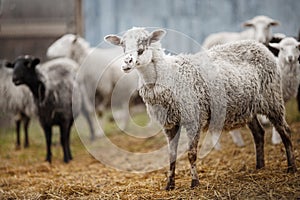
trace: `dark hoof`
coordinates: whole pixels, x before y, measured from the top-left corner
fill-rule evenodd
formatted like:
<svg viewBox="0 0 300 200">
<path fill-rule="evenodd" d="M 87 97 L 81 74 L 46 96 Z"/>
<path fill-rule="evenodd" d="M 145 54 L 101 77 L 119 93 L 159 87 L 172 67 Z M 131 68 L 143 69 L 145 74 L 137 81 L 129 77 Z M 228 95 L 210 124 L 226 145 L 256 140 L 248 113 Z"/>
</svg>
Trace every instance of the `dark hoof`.
<svg viewBox="0 0 300 200">
<path fill-rule="evenodd" d="M 200 185 L 200 183 L 198 179 L 192 179 L 191 186 L 192 189 Z"/>
<path fill-rule="evenodd" d="M 44 160 L 49 163 L 50 165 L 52 161 L 50 160 L 52 159 L 47 158 Z"/>
<path fill-rule="evenodd" d="M 290 166 L 289 168 L 288 166 L 287 172 L 290 173 L 295 173 L 297 170 L 298 169 L 294 166 Z"/>
<path fill-rule="evenodd" d="M 259 164 L 261 165 L 256 165 L 256 169 L 258 170 L 264 168 L 266 166 L 263 164 Z"/>
<path fill-rule="evenodd" d="M 25 144 L 24 147 L 25 148 L 29 148 L 29 144 Z"/>
<path fill-rule="evenodd" d="M 170 183 L 169 181 L 167 185 L 165 188 L 165 190 L 170 191 L 170 190 L 174 190 L 175 188 L 175 182 Z"/>
<path fill-rule="evenodd" d="M 14 149 L 19 150 L 21 149 L 21 146 L 20 145 L 16 145 L 16 148 Z"/>
</svg>

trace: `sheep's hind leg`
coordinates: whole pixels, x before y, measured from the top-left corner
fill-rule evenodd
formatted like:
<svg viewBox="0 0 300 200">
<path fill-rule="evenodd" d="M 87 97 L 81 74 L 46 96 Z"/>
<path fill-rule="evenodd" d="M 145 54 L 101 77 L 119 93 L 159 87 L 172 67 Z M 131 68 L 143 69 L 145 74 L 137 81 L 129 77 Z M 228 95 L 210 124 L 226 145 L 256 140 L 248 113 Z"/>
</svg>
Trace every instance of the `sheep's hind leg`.
<svg viewBox="0 0 300 200">
<path fill-rule="evenodd" d="M 61 145 L 63 150 L 64 158 L 64 162 L 67 163 L 69 162 L 70 158 L 69 159 L 68 146 L 67 148 L 68 144 L 68 140 L 69 132 L 68 134 L 69 127 L 68 129 L 69 125 L 64 125 L 67 123 L 62 123 L 62 125 L 60 125 L 60 137 Z"/>
<path fill-rule="evenodd" d="M 51 163 L 51 159 L 52 155 L 51 151 L 52 135 L 52 130 L 51 126 L 43 126 L 44 131 L 46 140 L 47 147 L 47 151 L 46 160 L 47 161 L 50 163 Z"/>
<path fill-rule="evenodd" d="M 191 169 L 191 177 L 192 175 L 191 188 L 193 188 L 199 186 L 199 177 L 197 171 L 196 164 L 197 156 L 198 140 L 199 142 L 200 131 L 196 131 L 193 129 L 189 130 L 187 130 L 188 140 L 188 158 L 190 163 Z"/>
<path fill-rule="evenodd" d="M 257 118 L 257 116 L 255 116 L 252 121 L 248 123 L 248 126 L 250 129 L 254 139 L 256 151 L 256 169 L 260 169 L 264 167 L 265 166 L 264 155 L 264 134 L 265 132 Z"/>
<path fill-rule="evenodd" d="M 70 124 L 67 134 L 68 132 L 67 139 L 67 151 L 69 159 L 72 160 L 73 158 L 73 157 L 71 153 L 70 146 L 70 140 L 71 128 L 73 123 Z"/>
<path fill-rule="evenodd" d="M 181 129 L 179 125 L 177 125 L 169 129 L 165 129 L 165 133 L 167 137 L 168 141 L 169 149 L 169 158 L 170 166 L 168 176 L 168 181 L 167 185 L 165 189 L 168 190 L 173 190 L 175 187 L 175 170 L 176 166 L 177 152 L 178 142 L 180 134 L 180 129 Z"/>
<path fill-rule="evenodd" d="M 280 135 L 283 143 L 285 147 L 287 159 L 288 167 L 288 172 L 295 172 L 297 171 L 296 166 L 293 148 L 291 140 L 291 131 L 288 125 L 283 116 L 285 115 L 281 115 L 280 117 L 269 117 L 269 118 L 271 122 L 274 126 L 276 130 Z"/>
<path fill-rule="evenodd" d="M 90 131 L 90 140 L 93 141 L 95 140 L 95 132 L 93 122 L 89 112 L 85 106 L 83 106 L 82 111 L 83 114 L 88 124 Z"/>
</svg>

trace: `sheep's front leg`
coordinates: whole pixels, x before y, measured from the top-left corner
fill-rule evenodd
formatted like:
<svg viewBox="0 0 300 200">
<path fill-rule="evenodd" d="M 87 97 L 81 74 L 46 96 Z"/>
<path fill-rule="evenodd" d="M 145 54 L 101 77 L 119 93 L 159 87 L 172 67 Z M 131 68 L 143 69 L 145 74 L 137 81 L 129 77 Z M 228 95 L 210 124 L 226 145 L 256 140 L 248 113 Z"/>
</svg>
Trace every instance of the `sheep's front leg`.
<svg viewBox="0 0 300 200">
<path fill-rule="evenodd" d="M 20 129 L 21 121 L 22 120 L 18 119 L 16 121 L 16 132 L 17 136 L 16 143 L 16 148 L 17 150 L 20 149 Z"/>
<path fill-rule="evenodd" d="M 191 184 L 191 188 L 197 187 L 200 183 L 199 184 L 199 179 L 196 166 L 197 154 L 198 143 L 199 139 L 200 133 L 199 131 L 193 131 L 189 132 L 188 130 L 188 140 L 189 138 L 188 147 L 188 157 L 191 167 L 191 173 L 192 179 Z"/>
<path fill-rule="evenodd" d="M 30 122 L 30 118 L 28 116 L 24 116 L 23 120 L 24 124 L 25 141 L 24 146 L 25 148 L 29 147 L 29 143 L 28 130 L 29 124 Z"/>
<path fill-rule="evenodd" d="M 170 166 L 168 176 L 168 181 L 167 185 L 165 189 L 168 190 L 173 190 L 175 187 L 175 170 L 176 166 L 177 152 L 178 142 L 180 134 L 180 126 L 176 125 L 170 129 L 166 129 L 164 130 L 168 140 L 169 150 L 169 156 Z"/>
</svg>

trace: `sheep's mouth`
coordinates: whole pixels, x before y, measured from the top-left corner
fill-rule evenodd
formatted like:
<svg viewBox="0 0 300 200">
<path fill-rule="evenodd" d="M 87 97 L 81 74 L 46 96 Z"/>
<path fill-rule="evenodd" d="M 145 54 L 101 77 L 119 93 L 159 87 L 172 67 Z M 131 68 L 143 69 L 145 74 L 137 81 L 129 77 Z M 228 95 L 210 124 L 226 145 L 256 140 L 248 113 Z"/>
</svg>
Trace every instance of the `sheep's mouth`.
<svg viewBox="0 0 300 200">
<path fill-rule="evenodd" d="M 122 69 L 125 73 L 129 73 L 132 69 L 131 67 L 123 67 Z"/>
<path fill-rule="evenodd" d="M 13 82 L 15 85 L 19 85 L 24 84 L 22 83 L 24 82 L 19 79 L 14 79 Z"/>
</svg>

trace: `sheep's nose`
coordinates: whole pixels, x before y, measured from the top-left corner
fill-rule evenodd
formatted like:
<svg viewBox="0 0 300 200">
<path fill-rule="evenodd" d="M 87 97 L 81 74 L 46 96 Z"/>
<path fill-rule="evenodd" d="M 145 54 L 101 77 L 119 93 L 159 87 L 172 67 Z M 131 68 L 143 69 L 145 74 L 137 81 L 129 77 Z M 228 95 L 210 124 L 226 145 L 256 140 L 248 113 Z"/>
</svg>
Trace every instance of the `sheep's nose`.
<svg viewBox="0 0 300 200">
<path fill-rule="evenodd" d="M 125 60 L 124 62 L 127 64 L 132 64 L 133 63 L 133 59 L 131 53 Z"/>
<path fill-rule="evenodd" d="M 293 56 L 288 56 L 289 63 L 290 62 L 294 61 L 293 60 Z"/>
<path fill-rule="evenodd" d="M 126 60 L 126 64 L 131 64 L 133 61 L 133 59 L 131 58 L 128 60 Z"/>
</svg>

